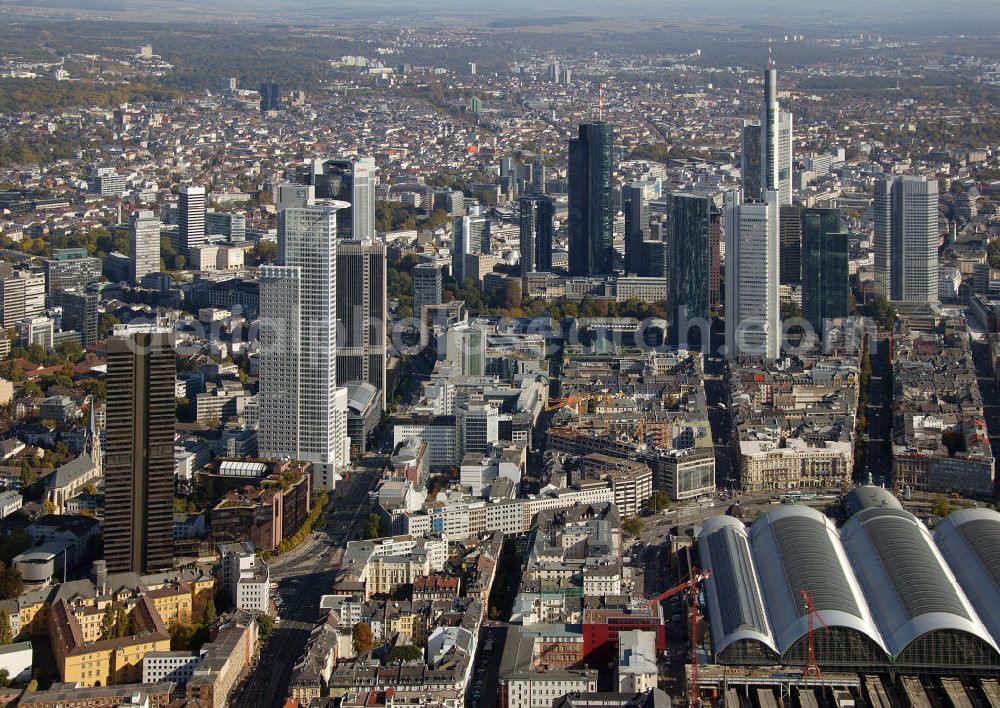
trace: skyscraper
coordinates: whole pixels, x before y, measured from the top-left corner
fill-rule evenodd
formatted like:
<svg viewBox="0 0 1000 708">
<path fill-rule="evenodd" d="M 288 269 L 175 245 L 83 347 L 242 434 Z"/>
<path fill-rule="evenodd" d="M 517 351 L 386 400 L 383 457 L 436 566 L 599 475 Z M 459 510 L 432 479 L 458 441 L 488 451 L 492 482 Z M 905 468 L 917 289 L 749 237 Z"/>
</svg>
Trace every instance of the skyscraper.
<svg viewBox="0 0 1000 708">
<path fill-rule="evenodd" d="M 386 406 L 387 316 L 386 275 L 386 248 L 383 242 L 368 240 L 364 241 L 338 241 L 336 248 L 337 270 L 336 276 L 337 344 L 336 379 L 339 385 L 352 381 L 368 382 L 380 391 L 384 411 Z"/>
<path fill-rule="evenodd" d="M 779 205 L 789 205 L 792 201 L 792 114 L 781 111 L 777 99 L 777 79 L 773 61 L 769 61 L 769 65 L 765 73 L 765 95 L 761 118 L 761 144 L 762 190 L 778 192 Z"/>
<path fill-rule="evenodd" d="M 337 470 L 349 461 L 350 450 L 347 432 L 347 389 L 337 388 L 337 290 L 336 235 L 337 211 L 348 206 L 340 201 L 279 211 L 278 235 L 283 265 L 262 267 L 260 290 L 261 324 L 260 328 L 259 433 L 260 455 L 267 457 L 288 457 L 312 463 L 315 487 L 332 490 L 338 477 Z"/>
<path fill-rule="evenodd" d="M 63 331 L 75 331 L 80 333 L 81 342 L 84 346 L 92 344 L 98 340 L 98 296 L 96 292 L 72 290 L 60 290 L 59 301 L 63 309 L 62 326 Z"/>
<path fill-rule="evenodd" d="M 711 302 L 710 279 L 711 255 L 710 221 L 711 205 L 709 198 L 691 194 L 673 194 L 670 199 L 670 211 L 671 237 L 668 246 L 671 254 L 668 280 L 668 306 L 667 315 L 670 322 L 670 342 L 685 348 L 698 348 L 699 340 L 693 339 L 686 323 L 699 318 L 705 329 L 697 335 L 707 341 L 711 324 Z"/>
<path fill-rule="evenodd" d="M 758 200 L 762 192 L 761 143 L 761 126 L 759 121 L 744 121 L 741 134 L 741 153 L 740 158 L 742 189 L 744 198 L 748 200 Z"/>
<path fill-rule="evenodd" d="M 140 210 L 133 213 L 130 225 L 129 239 L 130 243 L 129 282 L 134 285 L 138 285 L 144 275 L 160 271 L 160 219 L 151 210 Z"/>
<path fill-rule="evenodd" d="M 738 192 L 727 192 L 724 197 L 726 244 L 726 293 L 725 300 L 727 356 L 731 358 L 745 355 L 770 359 L 776 359 L 780 352 L 781 332 L 779 290 L 779 210 L 777 192 L 767 191 L 762 203 L 741 203 Z"/>
<path fill-rule="evenodd" d="M 640 274 L 644 269 L 645 254 L 643 245 L 650 237 L 648 202 L 645 195 L 645 190 L 642 183 L 629 183 L 622 188 L 622 208 L 625 219 L 625 273 Z"/>
<path fill-rule="evenodd" d="M 779 206 L 792 204 L 792 143 L 793 123 L 791 114 L 780 110 L 777 98 L 777 79 L 773 61 L 770 60 L 764 74 L 764 97 L 758 122 L 748 121 L 744 122 L 741 144 L 741 170 L 745 200 L 757 201 L 762 199 L 762 193 L 769 190 L 778 192 Z M 759 169 L 759 177 L 754 174 Z"/>
<path fill-rule="evenodd" d="M 848 316 L 849 308 L 849 235 L 841 231 L 840 211 L 835 209 L 807 208 L 802 210 L 801 219 L 802 241 L 802 296 L 803 316 L 812 326 L 816 334 L 822 338 L 824 332 L 824 322 L 829 319 Z"/>
<path fill-rule="evenodd" d="M 552 248 L 554 212 L 554 202 L 550 197 L 543 195 L 521 197 L 519 201 L 520 215 L 520 244 L 521 258 L 520 263 L 522 276 L 534 272 L 550 272 L 552 268 Z"/>
<path fill-rule="evenodd" d="M 95 257 L 89 256 L 85 248 L 58 248 L 53 250 L 53 257 L 45 260 L 46 294 L 51 298 L 56 296 L 61 289 L 85 289 L 89 284 L 100 280 L 102 271 L 102 259 Z"/>
<path fill-rule="evenodd" d="M 463 215 L 454 217 L 453 222 L 451 253 L 451 276 L 460 285 L 464 283 L 467 277 L 466 272 L 466 255 L 470 254 L 471 228 L 471 220 L 469 216 Z"/>
<path fill-rule="evenodd" d="M 569 271 L 572 276 L 612 273 L 614 266 L 614 136 L 614 125 L 602 121 L 579 126 L 578 137 L 569 141 L 568 193 Z"/>
<path fill-rule="evenodd" d="M 315 197 L 322 199 L 334 199 L 348 202 L 351 207 L 338 214 L 338 230 L 341 236 L 356 240 L 372 239 L 375 235 L 375 160 L 371 157 L 355 157 L 348 159 L 314 159 L 306 177 L 315 188 Z"/>
<path fill-rule="evenodd" d="M 435 263 L 419 263 L 414 266 L 412 273 L 413 291 L 413 316 L 420 319 L 424 305 L 434 305 L 441 304 L 442 298 L 442 277 L 441 268 Z"/>
<path fill-rule="evenodd" d="M 540 153 L 536 154 L 532 170 L 531 193 L 538 195 L 544 194 L 546 190 L 546 170 L 543 155 Z"/>
<path fill-rule="evenodd" d="M 262 114 L 271 111 L 281 110 L 281 94 L 279 85 L 273 81 L 265 82 L 260 85 L 260 110 Z"/>
<path fill-rule="evenodd" d="M 892 300 L 901 301 L 932 302 L 938 300 L 938 260 L 937 256 L 938 234 L 938 193 L 937 182 L 914 176 L 885 176 L 876 182 L 874 206 L 875 238 L 875 276 L 876 292 Z"/>
<path fill-rule="evenodd" d="M 174 479 L 175 387 L 176 370 L 173 337 L 169 330 L 150 326 L 128 326 L 117 328 L 107 347 L 107 376 L 104 555 L 109 571 L 147 573 L 171 568 L 173 560 L 173 501 Z"/>
<path fill-rule="evenodd" d="M 179 199 L 179 241 L 186 255 L 192 247 L 204 245 L 205 238 L 206 195 L 204 187 L 186 186 L 181 188 Z M 157 272 L 159 269 L 159 265 L 157 260 Z"/>
<path fill-rule="evenodd" d="M 781 205 L 780 210 L 780 232 L 779 236 L 780 248 L 780 284 L 797 285 L 802 282 L 801 262 L 802 240 L 802 225 L 801 208 L 794 205 Z"/>
</svg>

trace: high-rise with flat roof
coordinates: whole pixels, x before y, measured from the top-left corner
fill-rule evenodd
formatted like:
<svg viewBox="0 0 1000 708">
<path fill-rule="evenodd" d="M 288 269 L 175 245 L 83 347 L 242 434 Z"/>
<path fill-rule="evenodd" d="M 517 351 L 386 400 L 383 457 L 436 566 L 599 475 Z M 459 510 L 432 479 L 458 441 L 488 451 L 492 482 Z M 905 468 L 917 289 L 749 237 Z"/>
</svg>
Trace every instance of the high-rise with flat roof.
<svg viewBox="0 0 1000 708">
<path fill-rule="evenodd" d="M 138 285 L 143 277 L 149 273 L 156 273 L 160 271 L 160 218 L 151 210 L 137 210 L 132 216 L 129 233 L 130 241 L 129 280 L 131 284 Z"/>
<path fill-rule="evenodd" d="M 625 219 L 625 272 L 635 274 L 643 273 L 645 256 L 643 243 L 650 238 L 649 210 L 644 185 L 640 183 L 629 183 L 622 188 L 622 208 Z"/>
<path fill-rule="evenodd" d="M 572 276 L 611 274 L 614 268 L 614 174 L 615 170 L 614 149 L 615 130 L 612 124 L 600 121 L 579 126 L 578 137 L 569 140 L 568 192 L 569 270 Z"/>
<path fill-rule="evenodd" d="M 801 207 L 794 205 L 781 205 L 780 210 L 780 231 L 779 235 L 780 249 L 780 284 L 799 285 L 802 281 L 802 224 Z"/>
<path fill-rule="evenodd" d="M 173 337 L 168 329 L 146 326 L 127 326 L 116 330 L 107 347 L 107 381 L 104 538 L 104 557 L 110 572 L 148 573 L 171 568 L 173 560 L 173 501 L 174 479 L 175 389 L 176 370 Z"/>
<path fill-rule="evenodd" d="M 727 192 L 724 197 L 724 211 L 726 238 L 726 355 L 731 358 L 746 356 L 774 359 L 780 354 L 781 331 L 779 289 L 779 209 L 777 192 L 769 191 L 764 193 L 764 202 L 742 203 L 738 192 Z"/>
<path fill-rule="evenodd" d="M 668 306 L 667 313 L 670 324 L 671 342 L 685 348 L 697 348 L 700 343 L 699 336 L 707 342 L 711 320 L 711 302 L 710 279 L 711 255 L 710 221 L 711 203 L 709 197 L 679 193 L 670 196 L 670 214 L 671 236 L 667 246 L 670 251 L 668 278 Z M 686 324 L 695 319 L 700 320 L 704 330 L 694 337 Z"/>
<path fill-rule="evenodd" d="M 260 112 L 265 113 L 271 111 L 277 111 L 282 109 L 280 85 L 275 82 L 270 81 L 261 83 L 259 92 L 260 94 Z"/>
<path fill-rule="evenodd" d="M 376 167 L 374 158 L 361 156 L 347 159 L 314 159 L 305 176 L 315 188 L 315 196 L 320 199 L 335 199 L 349 203 L 350 207 L 338 214 L 338 232 L 343 237 L 355 240 L 372 239 L 375 235 L 375 177 Z"/>
<path fill-rule="evenodd" d="M 887 176 L 876 181 L 874 205 L 875 239 L 875 284 L 877 293 L 895 301 L 934 302 L 938 300 L 938 182 L 915 176 Z"/>
<path fill-rule="evenodd" d="M 337 470 L 349 462 L 350 449 L 347 433 L 347 390 L 337 386 L 337 211 L 348 206 L 342 202 L 327 202 L 321 205 L 285 209 L 279 212 L 278 234 L 282 265 L 264 266 L 261 270 L 260 297 L 261 321 L 260 331 L 259 424 L 259 449 L 262 457 L 287 457 L 312 463 L 314 487 L 332 490 L 338 478 Z"/>
<path fill-rule="evenodd" d="M 537 272 L 552 272 L 552 252 L 555 210 L 553 199 L 544 195 L 532 195 L 519 198 L 520 218 L 520 265 L 521 275 Z"/>
<path fill-rule="evenodd" d="M 98 340 L 98 304 L 99 298 L 96 292 L 69 289 L 60 291 L 59 301 L 63 309 L 62 326 L 62 331 L 75 331 L 80 333 L 82 345 L 91 345 Z"/>
<path fill-rule="evenodd" d="M 442 300 L 442 276 L 441 267 L 435 263 L 420 263 L 414 266 L 412 273 L 413 291 L 413 317 L 420 317 L 424 305 L 440 305 Z"/>
<path fill-rule="evenodd" d="M 190 186 L 181 187 L 179 198 L 178 222 L 180 245 L 186 255 L 191 248 L 203 245 L 205 241 L 206 195 L 204 187 Z"/>
<path fill-rule="evenodd" d="M 101 258 L 90 256 L 85 248 L 66 248 L 64 249 L 54 249 L 53 257 L 45 260 L 46 292 L 50 298 L 56 296 L 59 291 L 66 289 L 85 289 L 88 284 L 101 280 L 102 271 Z"/>
<path fill-rule="evenodd" d="M 372 240 L 362 241 L 338 241 L 336 248 L 337 267 L 336 280 L 337 303 L 336 308 L 338 325 L 337 340 L 337 382 L 342 385 L 352 381 L 361 381 L 373 385 L 379 392 L 384 410 L 386 405 L 387 319 L 386 247 L 384 243 Z"/>
<path fill-rule="evenodd" d="M 846 317 L 849 311 L 849 235 L 841 230 L 840 214 L 838 209 L 808 208 L 801 211 L 802 245 L 802 300 L 803 316 L 811 325 L 816 335 L 822 337 L 824 333 L 824 324 L 828 319 Z"/>
</svg>

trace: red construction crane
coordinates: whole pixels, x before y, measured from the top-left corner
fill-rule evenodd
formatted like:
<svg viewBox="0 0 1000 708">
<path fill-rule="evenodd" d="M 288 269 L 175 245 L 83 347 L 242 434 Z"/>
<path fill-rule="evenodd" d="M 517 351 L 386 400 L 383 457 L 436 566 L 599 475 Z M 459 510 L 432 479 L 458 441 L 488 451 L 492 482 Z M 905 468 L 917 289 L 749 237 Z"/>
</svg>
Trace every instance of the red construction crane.
<svg viewBox="0 0 1000 708">
<path fill-rule="evenodd" d="M 711 570 L 700 570 L 696 568 L 691 568 L 691 576 L 688 580 L 673 587 L 656 597 L 648 601 L 644 606 L 648 608 L 659 602 L 687 589 L 691 589 L 691 638 L 691 682 L 689 698 L 689 706 L 699 706 L 701 702 L 698 685 L 697 668 L 697 585 L 711 576 Z"/>
<path fill-rule="evenodd" d="M 805 590 L 801 590 L 801 595 L 804 600 L 808 618 L 808 646 L 807 661 L 803 670 L 803 678 L 819 678 L 821 674 L 820 669 L 816 661 L 815 656 L 813 629 L 813 617 L 815 616 L 826 631 L 831 631 L 820 614 L 816 609 L 809 593 Z"/>
</svg>

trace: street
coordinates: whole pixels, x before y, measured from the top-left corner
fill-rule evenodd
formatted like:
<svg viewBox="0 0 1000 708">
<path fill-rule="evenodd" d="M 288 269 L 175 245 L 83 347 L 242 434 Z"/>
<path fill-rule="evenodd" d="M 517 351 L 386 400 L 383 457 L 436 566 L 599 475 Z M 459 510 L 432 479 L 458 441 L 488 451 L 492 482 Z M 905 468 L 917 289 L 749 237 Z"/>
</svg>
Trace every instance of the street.
<svg viewBox="0 0 1000 708">
<path fill-rule="evenodd" d="M 354 470 L 349 478 L 338 482 L 334 493 L 333 510 L 327 514 L 327 527 L 314 533 L 296 549 L 273 560 L 270 565 L 272 581 L 279 583 L 284 606 L 279 612 L 281 619 L 260 654 L 257 665 L 247 681 L 229 699 L 232 705 L 268 708 L 281 705 L 287 695 L 292 671 L 304 648 L 311 631 L 320 618 L 319 603 L 321 596 L 329 591 L 336 577 L 335 565 L 340 563 L 347 542 L 361 536 L 369 511 L 368 494 L 379 480 L 378 472 Z"/>
</svg>

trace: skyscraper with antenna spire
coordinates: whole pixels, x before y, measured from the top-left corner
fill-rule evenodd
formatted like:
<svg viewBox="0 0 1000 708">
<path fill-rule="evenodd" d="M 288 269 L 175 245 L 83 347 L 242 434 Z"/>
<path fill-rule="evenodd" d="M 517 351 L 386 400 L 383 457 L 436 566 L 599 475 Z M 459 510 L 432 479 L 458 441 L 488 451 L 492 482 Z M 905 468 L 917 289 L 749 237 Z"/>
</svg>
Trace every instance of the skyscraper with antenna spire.
<svg viewBox="0 0 1000 708">
<path fill-rule="evenodd" d="M 769 41 L 768 50 L 768 63 L 764 75 L 764 98 L 761 108 L 759 120 L 744 122 L 741 138 L 741 171 L 743 182 L 744 200 L 759 201 L 763 192 L 774 191 L 778 194 L 779 206 L 792 204 L 792 135 L 793 127 L 792 116 L 789 112 L 781 111 L 777 98 L 777 79 L 771 44 Z"/>
</svg>

